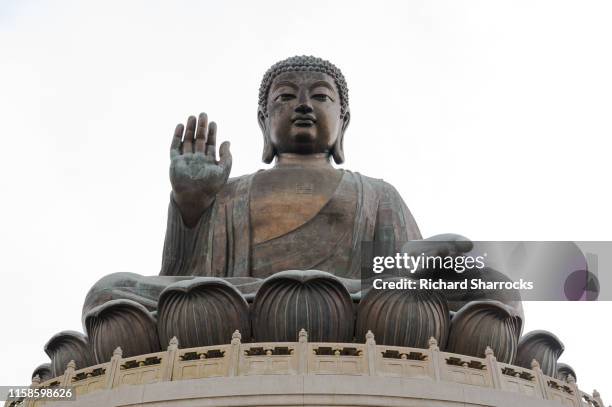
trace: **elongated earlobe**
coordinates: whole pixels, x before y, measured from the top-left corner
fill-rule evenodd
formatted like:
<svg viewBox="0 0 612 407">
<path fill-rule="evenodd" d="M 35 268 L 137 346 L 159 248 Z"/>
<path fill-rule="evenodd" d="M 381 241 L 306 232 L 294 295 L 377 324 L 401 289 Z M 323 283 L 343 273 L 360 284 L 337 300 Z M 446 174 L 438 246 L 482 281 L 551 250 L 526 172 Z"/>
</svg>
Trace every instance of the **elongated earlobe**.
<svg viewBox="0 0 612 407">
<path fill-rule="evenodd" d="M 342 118 L 343 122 L 340 132 L 334 144 L 332 151 L 332 156 L 336 164 L 342 164 L 345 160 L 343 145 L 344 134 L 347 128 L 350 121 L 350 113 L 348 109 Z"/>
<path fill-rule="evenodd" d="M 273 160 L 275 156 L 274 148 L 266 135 L 264 135 L 264 147 L 262 157 L 262 161 L 267 164 L 271 163 Z"/>
<path fill-rule="evenodd" d="M 341 164 L 345 161 L 343 147 L 343 134 L 341 134 L 337 139 L 333 147 L 332 154 L 333 159 L 336 164 Z"/>
<path fill-rule="evenodd" d="M 263 135 L 264 143 L 263 151 L 262 156 L 262 161 L 267 164 L 271 163 L 276 155 L 272 144 L 270 140 L 268 129 L 266 123 L 266 117 L 264 113 L 260 110 L 258 110 L 258 122 Z"/>
</svg>

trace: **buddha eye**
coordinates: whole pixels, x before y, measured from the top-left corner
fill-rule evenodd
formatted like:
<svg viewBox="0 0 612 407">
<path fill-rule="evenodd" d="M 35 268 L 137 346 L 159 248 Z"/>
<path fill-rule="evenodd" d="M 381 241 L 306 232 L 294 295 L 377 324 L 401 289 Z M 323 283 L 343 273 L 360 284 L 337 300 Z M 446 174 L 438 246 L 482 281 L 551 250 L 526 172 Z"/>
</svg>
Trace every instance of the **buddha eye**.
<svg viewBox="0 0 612 407">
<path fill-rule="evenodd" d="M 284 93 L 282 94 L 281 94 L 276 97 L 276 101 L 286 101 L 294 99 L 296 97 L 294 94 L 288 93 Z"/>
<path fill-rule="evenodd" d="M 321 102 L 328 101 L 333 101 L 333 99 L 329 96 L 325 94 L 316 94 L 312 96 L 312 98 L 318 101 L 323 101 Z"/>
</svg>

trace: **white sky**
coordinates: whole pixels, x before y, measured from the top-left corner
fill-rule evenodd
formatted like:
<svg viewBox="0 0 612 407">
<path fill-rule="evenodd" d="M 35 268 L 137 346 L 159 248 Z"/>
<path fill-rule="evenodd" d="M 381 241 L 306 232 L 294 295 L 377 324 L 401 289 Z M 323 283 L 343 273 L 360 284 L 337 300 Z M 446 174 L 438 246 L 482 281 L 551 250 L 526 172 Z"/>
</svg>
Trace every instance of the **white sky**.
<svg viewBox="0 0 612 407">
<path fill-rule="evenodd" d="M 232 140 L 233 176 L 259 170 L 262 141 L 256 121 L 257 93 L 262 74 L 274 61 L 296 54 L 312 54 L 329 59 L 343 70 L 350 88 L 352 119 L 345 143 L 348 168 L 393 183 L 403 196 L 426 237 L 443 232 L 460 233 L 474 240 L 612 240 L 610 143 L 612 99 L 612 3 L 607 1 L 532 1 L 293 2 L 97 1 L 0 1 L 0 134 L 2 138 L 0 162 L 0 320 L 3 324 L 0 340 L 0 385 L 28 384 L 33 367 L 47 360 L 42 346 L 56 331 L 80 328 L 81 305 L 88 288 L 104 274 L 121 271 L 152 275 L 159 271 L 170 186 L 168 180 L 169 144 L 175 124 L 203 110 L 219 124 L 219 140 Z M 545 328 L 556 333 L 567 346 L 561 360 L 576 368 L 579 387 L 589 392 L 596 387 L 609 403 L 612 398 L 609 370 L 612 354 L 609 340 L 612 303 L 526 303 L 526 331 Z"/>
</svg>

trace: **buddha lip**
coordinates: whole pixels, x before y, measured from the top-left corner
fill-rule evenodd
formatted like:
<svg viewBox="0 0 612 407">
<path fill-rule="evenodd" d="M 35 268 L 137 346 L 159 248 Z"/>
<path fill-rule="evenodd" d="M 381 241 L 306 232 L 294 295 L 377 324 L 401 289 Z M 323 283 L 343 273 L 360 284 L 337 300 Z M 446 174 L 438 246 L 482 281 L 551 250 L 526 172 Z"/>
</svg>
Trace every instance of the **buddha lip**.
<svg viewBox="0 0 612 407">
<path fill-rule="evenodd" d="M 314 121 L 310 120 L 305 120 L 302 119 L 298 120 L 294 120 L 293 123 L 295 126 L 300 127 L 309 127 L 314 125 Z"/>
<path fill-rule="evenodd" d="M 292 118 L 292 120 L 293 124 L 299 127 L 309 127 L 315 124 L 317 120 L 312 117 L 308 116 L 297 116 L 299 117 Z"/>
</svg>

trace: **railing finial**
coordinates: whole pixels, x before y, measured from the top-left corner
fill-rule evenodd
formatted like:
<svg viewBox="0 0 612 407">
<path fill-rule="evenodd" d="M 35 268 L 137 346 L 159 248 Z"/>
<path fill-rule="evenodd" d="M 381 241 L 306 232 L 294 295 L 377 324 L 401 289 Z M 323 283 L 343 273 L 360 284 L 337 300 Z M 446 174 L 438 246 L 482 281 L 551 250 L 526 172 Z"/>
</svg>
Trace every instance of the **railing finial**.
<svg viewBox="0 0 612 407">
<path fill-rule="evenodd" d="M 40 376 L 37 373 L 32 379 L 32 385 L 36 387 L 39 385 L 40 385 L 41 381 L 42 381 Z"/>
<path fill-rule="evenodd" d="M 487 346 L 485 350 L 485 355 L 488 356 L 494 356 L 494 352 L 492 348 L 489 346 Z"/>
<path fill-rule="evenodd" d="M 123 356 L 123 352 L 121 348 L 121 347 L 118 346 L 113 352 L 113 356 L 121 358 Z"/>
<path fill-rule="evenodd" d="M 307 331 L 303 328 L 301 328 L 298 335 L 298 342 L 302 343 L 303 342 L 307 342 L 308 340 L 308 335 Z"/>
<path fill-rule="evenodd" d="M 174 336 L 170 339 L 169 343 L 168 350 L 174 349 L 178 349 L 179 342 L 177 337 L 175 336 Z"/>
<path fill-rule="evenodd" d="M 430 337 L 428 341 L 429 349 L 432 350 L 438 350 L 438 342 L 433 336 L 431 337 Z"/>
<path fill-rule="evenodd" d="M 242 336 L 239 330 L 235 330 L 232 335 L 231 344 L 234 345 L 239 345 L 241 342 Z"/>
<path fill-rule="evenodd" d="M 532 358 L 531 364 L 531 368 L 535 370 L 535 369 L 539 369 L 540 367 L 540 365 L 538 361 L 534 358 L 533 360 Z"/>
</svg>

